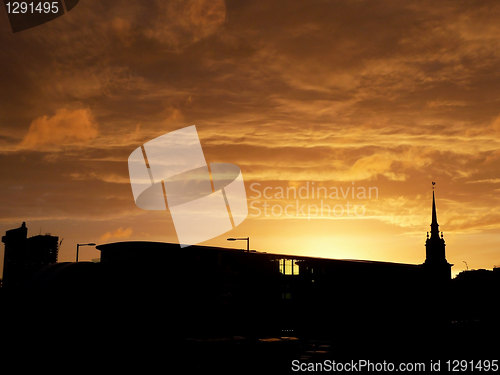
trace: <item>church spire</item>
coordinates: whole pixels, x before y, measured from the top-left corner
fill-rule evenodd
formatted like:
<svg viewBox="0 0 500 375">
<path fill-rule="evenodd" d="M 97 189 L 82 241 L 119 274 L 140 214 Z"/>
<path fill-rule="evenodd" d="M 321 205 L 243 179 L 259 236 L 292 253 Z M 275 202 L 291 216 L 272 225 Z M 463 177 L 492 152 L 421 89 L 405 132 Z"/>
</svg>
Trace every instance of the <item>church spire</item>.
<svg viewBox="0 0 500 375">
<path fill-rule="evenodd" d="M 427 237 L 425 245 L 426 249 L 426 259 L 423 265 L 425 272 L 434 280 L 436 276 L 438 279 L 447 280 L 451 278 L 451 265 L 446 260 L 445 249 L 446 245 L 443 236 L 442 231 L 440 237 L 439 226 L 437 220 L 437 213 L 434 187 L 436 183 L 432 182 L 433 189 L 432 206 L 431 234 L 429 239 L 429 233 L 427 233 Z"/>
<path fill-rule="evenodd" d="M 431 237 L 435 236 L 439 237 L 439 226 L 437 220 L 437 215 L 435 199 L 435 194 L 433 189 L 433 193 L 432 212 L 431 233 Z M 433 184 L 435 184 L 434 181 Z"/>
<path fill-rule="evenodd" d="M 434 187 L 436 183 L 432 181 L 433 188 L 432 211 L 431 232 L 426 241 L 426 262 L 437 262 L 446 261 L 445 254 L 445 242 L 442 233 L 440 238 L 439 225 L 437 219 L 437 215 L 435 195 Z"/>
</svg>

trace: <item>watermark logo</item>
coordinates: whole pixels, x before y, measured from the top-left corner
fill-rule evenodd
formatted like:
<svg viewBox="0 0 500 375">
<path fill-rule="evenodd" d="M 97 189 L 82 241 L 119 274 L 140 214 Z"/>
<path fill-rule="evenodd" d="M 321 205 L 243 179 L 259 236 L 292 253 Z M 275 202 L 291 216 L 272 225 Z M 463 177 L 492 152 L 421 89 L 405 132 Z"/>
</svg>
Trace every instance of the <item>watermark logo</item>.
<svg viewBox="0 0 500 375">
<path fill-rule="evenodd" d="M 378 187 L 355 186 L 354 182 L 349 186 L 328 186 L 323 183 L 316 184 L 312 181 L 306 181 L 293 186 L 264 186 L 260 183 L 253 183 L 249 186 L 251 191 L 250 200 L 250 217 L 276 218 L 280 217 L 291 218 L 305 218 L 309 220 L 317 218 L 364 217 L 367 210 L 362 202 L 366 200 L 378 199 Z"/>
<path fill-rule="evenodd" d="M 132 152 L 128 160 L 130 179 L 135 202 L 138 207 L 147 210 L 165 210 L 169 208 L 181 247 L 193 245 L 210 239 L 229 231 L 244 221 L 248 214 L 248 209 L 244 182 L 240 169 L 236 165 L 224 163 L 207 163 L 194 125 L 158 137 L 146 143 Z"/>
<path fill-rule="evenodd" d="M 53 20 L 63 15 L 71 10 L 78 4 L 79 0 L 38 1 L 18 1 L 4 0 L 4 3 L 12 30 L 14 33 L 38 26 L 45 23 Z"/>
</svg>

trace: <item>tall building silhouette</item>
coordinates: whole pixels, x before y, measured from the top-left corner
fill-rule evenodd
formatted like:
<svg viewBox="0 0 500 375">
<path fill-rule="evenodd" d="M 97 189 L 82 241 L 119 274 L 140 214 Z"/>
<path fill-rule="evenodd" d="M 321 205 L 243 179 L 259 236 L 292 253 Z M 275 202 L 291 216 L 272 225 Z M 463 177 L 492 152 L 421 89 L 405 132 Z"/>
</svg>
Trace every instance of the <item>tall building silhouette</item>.
<svg viewBox="0 0 500 375">
<path fill-rule="evenodd" d="M 45 266 L 57 262 L 58 252 L 58 237 L 49 234 L 43 235 L 38 235 L 27 238 L 28 229 L 23 221 L 21 227 L 7 231 L 5 235 L 2 237 L 2 241 L 5 245 L 3 279 L 3 287 L 7 288 L 20 287 L 27 283 L 31 277 L 36 272 Z"/>
</svg>

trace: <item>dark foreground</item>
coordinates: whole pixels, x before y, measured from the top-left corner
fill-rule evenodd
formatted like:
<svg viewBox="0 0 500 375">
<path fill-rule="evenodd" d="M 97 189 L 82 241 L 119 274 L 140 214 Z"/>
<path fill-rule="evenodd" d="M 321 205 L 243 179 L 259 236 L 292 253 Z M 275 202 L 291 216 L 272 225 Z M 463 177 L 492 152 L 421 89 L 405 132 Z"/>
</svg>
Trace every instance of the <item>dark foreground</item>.
<svg viewBox="0 0 500 375">
<path fill-rule="evenodd" d="M 287 372 L 306 368 L 308 363 L 350 363 L 358 360 L 399 363 L 421 361 L 429 366 L 431 361 L 474 359 L 489 360 L 497 359 L 500 352 L 498 326 L 482 324 L 478 322 L 459 322 L 430 327 L 411 325 L 397 327 L 371 326 L 347 326 L 335 321 L 324 335 L 302 333 L 295 335 L 254 335 L 247 330 L 245 335 L 215 335 L 217 330 L 215 326 L 198 335 L 191 329 L 190 320 L 193 316 L 180 316 L 173 307 L 160 299 L 150 304 L 139 304 L 139 300 L 126 303 L 114 301 L 112 296 L 98 304 L 84 298 L 46 299 L 27 295 L 23 297 L 2 297 L 2 345 L 0 356 L 3 362 L 14 361 L 19 368 L 46 368 L 62 363 L 80 368 L 97 368 L 104 371 L 136 370 L 142 373 L 147 370 L 177 373 L 193 373 L 211 369 L 241 373 L 261 371 Z M 254 317 L 241 315 L 235 318 L 251 323 Z M 202 324 L 210 325 L 210 321 L 202 318 L 199 311 Z M 332 368 L 326 364 L 323 370 Z"/>
</svg>

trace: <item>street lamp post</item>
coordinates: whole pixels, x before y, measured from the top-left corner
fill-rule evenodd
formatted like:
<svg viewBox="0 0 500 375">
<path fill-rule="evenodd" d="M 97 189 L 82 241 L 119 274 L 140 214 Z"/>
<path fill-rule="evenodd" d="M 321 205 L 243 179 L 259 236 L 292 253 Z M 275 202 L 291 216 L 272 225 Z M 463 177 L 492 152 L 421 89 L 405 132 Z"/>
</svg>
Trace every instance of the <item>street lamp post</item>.
<svg viewBox="0 0 500 375">
<path fill-rule="evenodd" d="M 232 241 L 243 240 L 247 241 L 247 253 L 249 253 L 249 237 L 245 237 L 247 238 L 227 238 L 227 241 Z"/>
<path fill-rule="evenodd" d="M 86 244 L 77 244 L 76 258 L 76 262 L 78 262 L 79 254 L 79 247 L 82 246 L 94 246 L 97 244 L 93 243 L 88 243 Z"/>
</svg>

